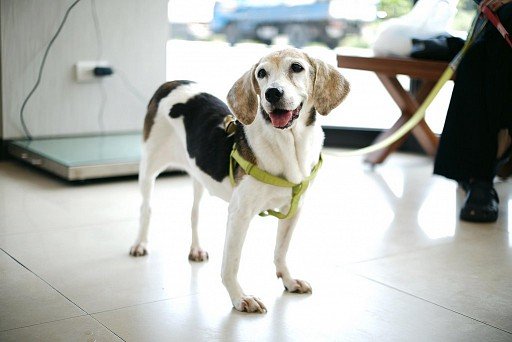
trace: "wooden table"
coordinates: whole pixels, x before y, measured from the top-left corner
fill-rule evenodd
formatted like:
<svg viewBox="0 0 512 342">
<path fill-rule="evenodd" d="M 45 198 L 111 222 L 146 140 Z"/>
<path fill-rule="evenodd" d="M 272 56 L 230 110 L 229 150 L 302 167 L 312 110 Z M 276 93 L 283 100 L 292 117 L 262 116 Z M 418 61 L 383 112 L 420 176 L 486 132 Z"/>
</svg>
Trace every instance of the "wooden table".
<svg viewBox="0 0 512 342">
<path fill-rule="evenodd" d="M 380 141 L 389 136 L 401 127 L 416 111 L 428 95 L 441 75 L 448 65 L 448 62 L 435 61 L 397 57 L 368 57 L 348 55 L 337 55 L 338 67 L 342 68 L 362 70 L 375 72 L 381 82 L 401 110 L 401 115 L 391 128 L 383 132 L 376 138 L 375 142 Z M 428 155 L 434 156 L 437 150 L 439 138 L 434 133 L 423 119 L 411 132 Z M 372 164 L 381 164 L 388 155 L 400 147 L 410 134 L 408 134 L 386 148 L 366 155 L 365 161 Z M 418 89 L 411 91 L 405 90 L 397 79 L 397 75 L 405 75 L 421 81 Z"/>
</svg>

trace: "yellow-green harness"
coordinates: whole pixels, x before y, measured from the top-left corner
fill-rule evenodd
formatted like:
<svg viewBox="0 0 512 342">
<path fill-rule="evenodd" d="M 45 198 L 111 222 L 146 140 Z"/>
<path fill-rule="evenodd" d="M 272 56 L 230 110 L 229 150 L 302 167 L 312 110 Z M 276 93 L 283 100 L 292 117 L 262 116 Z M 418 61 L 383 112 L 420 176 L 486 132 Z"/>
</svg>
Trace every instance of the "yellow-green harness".
<svg viewBox="0 0 512 342">
<path fill-rule="evenodd" d="M 234 170 L 237 163 L 248 175 L 249 175 L 263 183 L 280 187 L 291 188 L 292 192 L 292 196 L 289 210 L 287 214 L 284 214 L 278 211 L 269 209 L 264 211 L 259 214 L 261 216 L 267 216 L 271 215 L 276 217 L 279 219 L 287 219 L 293 217 L 296 213 L 301 195 L 306 191 L 310 183 L 315 177 L 322 164 L 322 157 L 320 154 L 318 163 L 313 168 L 310 175 L 298 184 L 290 182 L 283 178 L 272 175 L 261 169 L 241 156 L 237 150 L 235 143 L 230 156 L 229 174 L 230 180 L 233 186 L 235 185 Z"/>
</svg>

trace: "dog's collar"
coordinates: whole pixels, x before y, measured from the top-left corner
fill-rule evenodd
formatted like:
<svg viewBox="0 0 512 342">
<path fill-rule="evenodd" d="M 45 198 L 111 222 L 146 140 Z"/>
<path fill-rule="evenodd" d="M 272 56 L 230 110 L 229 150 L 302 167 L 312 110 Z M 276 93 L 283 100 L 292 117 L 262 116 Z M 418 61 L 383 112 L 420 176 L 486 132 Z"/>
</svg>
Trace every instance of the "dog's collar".
<svg viewBox="0 0 512 342">
<path fill-rule="evenodd" d="M 276 210 L 267 210 L 260 213 L 259 216 L 274 216 L 280 219 L 287 219 L 293 217 L 296 213 L 301 195 L 306 191 L 310 183 L 315 177 L 323 162 L 321 153 L 317 164 L 312 169 L 311 174 L 300 183 L 298 184 L 293 183 L 283 178 L 275 176 L 259 168 L 254 164 L 248 161 L 240 155 L 236 147 L 235 143 L 230 156 L 229 175 L 231 183 L 234 186 L 235 185 L 234 170 L 237 164 L 249 175 L 263 183 L 280 187 L 292 188 L 292 196 L 289 210 L 287 214 L 282 213 Z"/>
</svg>

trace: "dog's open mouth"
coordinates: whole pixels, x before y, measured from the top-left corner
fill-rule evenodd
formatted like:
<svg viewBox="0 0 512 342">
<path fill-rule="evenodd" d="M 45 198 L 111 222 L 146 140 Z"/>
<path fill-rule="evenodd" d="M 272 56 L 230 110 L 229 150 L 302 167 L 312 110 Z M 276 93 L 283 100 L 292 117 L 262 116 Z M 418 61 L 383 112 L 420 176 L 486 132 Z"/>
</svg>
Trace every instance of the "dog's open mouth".
<svg viewBox="0 0 512 342">
<path fill-rule="evenodd" d="M 279 109 L 275 109 L 271 112 L 269 114 L 272 125 L 277 128 L 283 129 L 291 126 L 294 120 L 298 118 L 300 111 L 302 107 L 302 102 L 297 108 L 293 110 Z"/>
</svg>

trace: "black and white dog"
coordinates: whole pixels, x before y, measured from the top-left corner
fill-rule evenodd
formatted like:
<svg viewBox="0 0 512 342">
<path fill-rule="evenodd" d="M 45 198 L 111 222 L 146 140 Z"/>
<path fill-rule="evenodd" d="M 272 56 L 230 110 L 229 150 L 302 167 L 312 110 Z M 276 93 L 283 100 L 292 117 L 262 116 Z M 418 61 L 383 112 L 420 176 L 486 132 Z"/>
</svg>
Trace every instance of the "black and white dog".
<svg viewBox="0 0 512 342">
<path fill-rule="evenodd" d="M 240 169 L 236 170 L 236 185 L 232 185 L 228 176 L 231 150 L 235 141 L 239 153 L 246 159 L 268 173 L 281 177 L 293 183 L 299 183 L 309 176 L 314 165 L 318 162 L 324 138 L 323 132 L 316 120 L 316 114 L 326 115 L 340 104 L 349 91 L 349 84 L 335 68 L 296 49 L 287 49 L 272 53 L 263 58 L 235 82 L 228 95 L 228 102 L 238 121 L 236 134 L 232 135 L 226 133 L 223 122 L 231 113 L 227 106 L 219 99 L 200 90 L 195 83 L 188 81 L 176 81 L 165 83 L 158 89 L 149 103 L 144 125 L 144 140 L 139 179 L 143 199 L 141 210 L 139 235 L 129 254 L 135 256 L 145 256 L 151 214 L 150 201 L 157 175 L 170 166 L 185 170 L 193 178 L 194 200 L 192 214 L 192 241 L 189 259 L 195 261 L 205 261 L 209 256 L 200 246 L 197 227 L 199 203 L 204 187 L 212 194 L 229 202 L 227 228 L 222 266 L 222 280 L 236 309 L 248 312 L 266 312 L 266 308 L 257 297 L 246 295 L 239 284 L 237 277 L 242 248 L 251 219 L 259 213 L 270 208 L 280 208 L 284 213 L 290 207 L 291 189 L 265 184 L 246 174 Z M 306 281 L 294 279 L 289 272 L 286 262 L 286 256 L 292 233 L 299 217 L 300 205 L 297 213 L 292 218 L 279 220 L 274 259 L 277 274 L 289 292 L 304 293 L 311 292 L 311 287 Z"/>
</svg>

